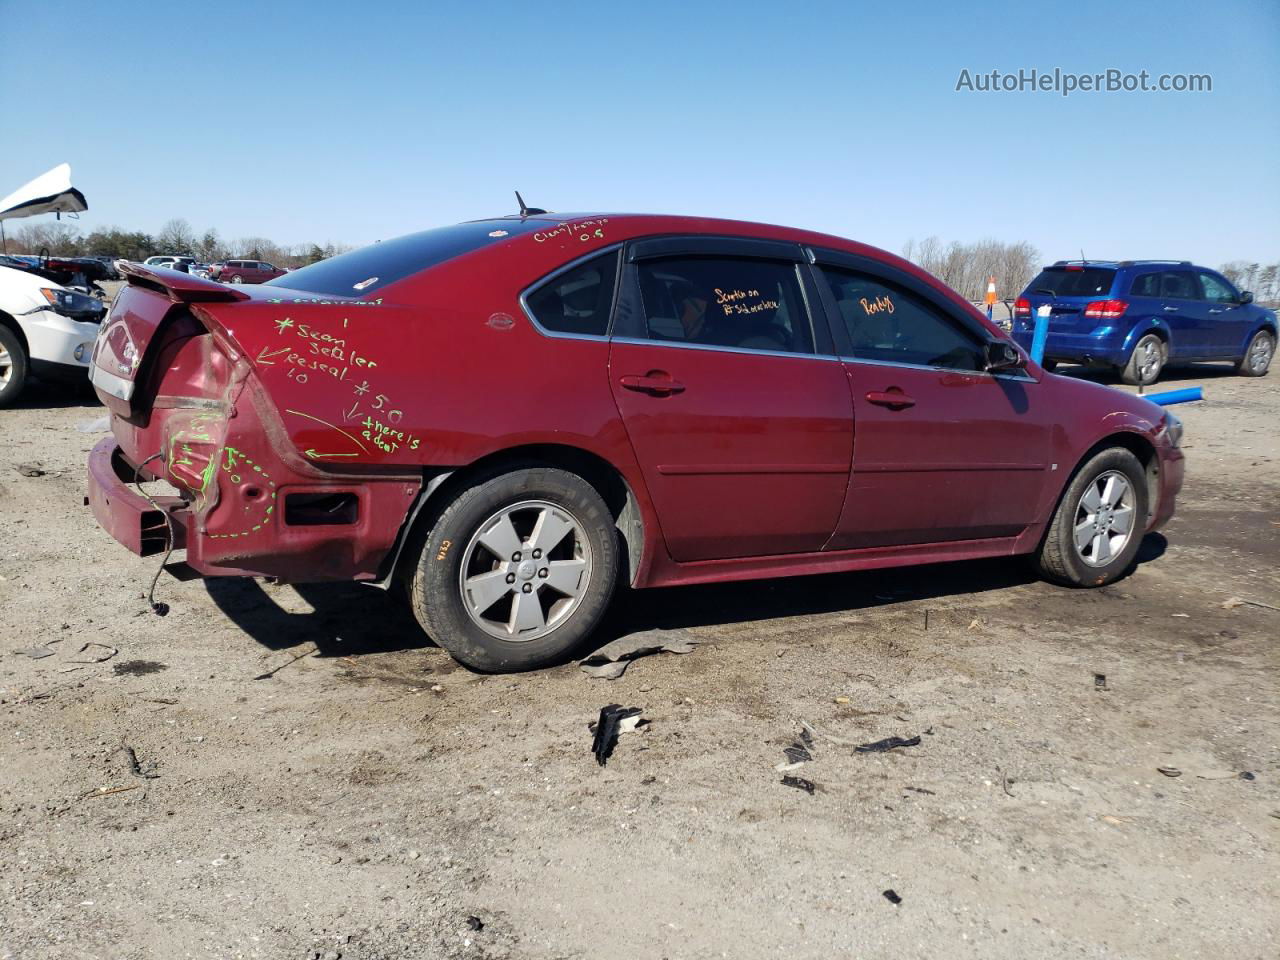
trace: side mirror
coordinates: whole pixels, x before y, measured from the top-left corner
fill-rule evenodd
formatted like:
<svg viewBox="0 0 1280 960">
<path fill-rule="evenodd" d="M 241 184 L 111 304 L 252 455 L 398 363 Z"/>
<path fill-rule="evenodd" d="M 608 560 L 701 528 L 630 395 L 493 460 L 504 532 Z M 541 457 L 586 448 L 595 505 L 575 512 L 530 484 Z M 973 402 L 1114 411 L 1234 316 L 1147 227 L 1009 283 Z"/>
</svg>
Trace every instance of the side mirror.
<svg viewBox="0 0 1280 960">
<path fill-rule="evenodd" d="M 1025 368 L 1025 359 L 1012 343 L 1002 340 L 996 340 L 987 342 L 984 349 L 985 371 L 990 372 L 997 372 Z"/>
<path fill-rule="evenodd" d="M 1246 305 L 1252 303 L 1254 299 L 1253 292 L 1245 291 L 1240 294 L 1239 304 Z"/>
</svg>

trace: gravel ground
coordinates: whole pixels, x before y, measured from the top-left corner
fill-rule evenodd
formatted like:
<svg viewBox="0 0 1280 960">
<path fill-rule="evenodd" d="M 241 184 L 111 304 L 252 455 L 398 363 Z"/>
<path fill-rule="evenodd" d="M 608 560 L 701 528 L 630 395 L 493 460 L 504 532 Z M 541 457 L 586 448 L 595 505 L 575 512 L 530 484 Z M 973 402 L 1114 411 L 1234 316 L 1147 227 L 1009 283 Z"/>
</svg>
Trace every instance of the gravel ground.
<svg viewBox="0 0 1280 960">
<path fill-rule="evenodd" d="M 160 580 L 169 616 L 155 617 L 141 600 L 158 560 L 134 558 L 99 529 L 82 503 L 85 457 L 104 413 L 87 394 L 40 386 L 0 417 L 0 705 L 4 734 L 0 752 L 0 958 L 692 958 L 782 956 L 795 958 L 1276 957 L 1280 813 L 1276 609 L 1227 602 L 1235 596 L 1280 606 L 1279 375 L 1251 382 L 1209 366 L 1170 374 L 1168 386 L 1205 383 L 1209 401 L 1183 406 L 1189 476 L 1176 520 L 1148 539 L 1134 574 L 1099 591 L 1069 591 L 1035 581 L 1022 563 L 1002 561 L 625 595 L 601 639 L 650 628 L 681 629 L 704 641 L 693 653 L 638 659 L 618 681 L 591 680 L 573 665 L 510 678 L 473 675 L 430 646 L 391 598 L 366 586 L 284 587 L 249 581 Z M 606 702 L 643 707 L 649 726 L 624 735 L 606 768 L 594 763 L 588 724 Z M 798 775 L 816 784 L 813 794 L 783 784 L 776 768 L 806 721 L 820 731 Z M 920 734 L 920 745 L 879 754 L 856 754 L 849 744 Z"/>
</svg>

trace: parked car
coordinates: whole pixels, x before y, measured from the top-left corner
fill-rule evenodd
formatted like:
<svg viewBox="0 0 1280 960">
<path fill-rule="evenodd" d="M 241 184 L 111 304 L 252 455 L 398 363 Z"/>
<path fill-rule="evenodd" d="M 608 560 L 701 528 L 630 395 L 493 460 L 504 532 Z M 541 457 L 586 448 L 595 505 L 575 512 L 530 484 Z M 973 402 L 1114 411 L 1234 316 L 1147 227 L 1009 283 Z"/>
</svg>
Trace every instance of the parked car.
<svg viewBox="0 0 1280 960">
<path fill-rule="evenodd" d="M 1085 588 L 1109 583 L 1131 566 L 1143 535 L 1171 518 L 1184 472 L 1178 417 L 1140 397 L 1093 383 L 1047 375 L 959 295 L 898 256 L 835 236 L 742 222 L 662 216 L 526 216 L 471 222 L 389 240 L 300 269 L 263 286 L 233 288 L 166 271 L 132 267 L 96 347 L 92 380 L 112 415 L 113 433 L 89 455 L 88 499 L 101 526 L 136 554 L 166 550 L 166 511 L 188 565 L 206 576 L 262 575 L 293 581 L 364 580 L 405 595 L 426 632 L 464 664 L 489 672 L 528 669 L 564 658 L 596 628 L 619 582 L 642 588 L 1026 554 L 1048 579 Z M 174 486 L 171 496 L 145 498 L 131 486 L 139 478 L 162 477 Z"/>
<path fill-rule="evenodd" d="M 85 383 L 93 346 L 107 307 L 98 299 L 67 288 L 31 269 L 16 269 L 8 264 L 10 257 L 0 263 L 0 408 L 15 402 L 32 372 L 40 377 Z"/>
<path fill-rule="evenodd" d="M 176 255 L 157 255 L 148 258 L 144 261 L 144 265 L 152 267 L 163 267 L 172 269 L 176 263 L 184 263 L 188 268 L 197 262 L 195 258 L 190 256 Z"/>
<path fill-rule="evenodd" d="M 210 278 L 224 283 L 243 284 L 258 284 L 266 282 L 283 275 L 287 272 L 268 263 L 256 260 L 228 260 L 212 264 L 210 270 Z"/>
<path fill-rule="evenodd" d="M 1198 361 L 1231 361 L 1242 376 L 1265 376 L 1274 355 L 1277 339 L 1277 314 L 1254 303 L 1252 293 L 1239 291 L 1221 273 L 1183 261 L 1142 260 L 1138 261 L 1061 261 L 1044 268 L 1015 302 L 1013 339 L 1026 349 L 1031 345 L 1036 311 L 1046 303 L 1051 309 L 1044 358 L 1050 365 L 1062 361 L 1115 368 L 1128 384 L 1154 384 L 1167 363 Z"/>
</svg>

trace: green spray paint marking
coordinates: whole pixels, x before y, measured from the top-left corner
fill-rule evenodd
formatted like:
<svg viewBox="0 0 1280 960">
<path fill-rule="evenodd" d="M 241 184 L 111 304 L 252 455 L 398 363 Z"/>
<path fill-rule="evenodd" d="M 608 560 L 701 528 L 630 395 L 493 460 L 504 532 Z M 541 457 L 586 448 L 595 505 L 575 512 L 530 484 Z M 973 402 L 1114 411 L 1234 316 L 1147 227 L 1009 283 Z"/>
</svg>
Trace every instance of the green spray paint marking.
<svg viewBox="0 0 1280 960">
<path fill-rule="evenodd" d="M 244 468 L 250 468 L 256 473 L 260 475 L 270 488 L 270 501 L 276 500 L 275 484 L 265 470 L 237 448 L 228 445 L 223 447 L 220 456 L 211 459 L 209 474 L 220 467 L 232 483 L 240 483 L 240 474 L 233 472 L 243 463 Z M 230 539 L 248 536 L 262 529 L 274 511 L 274 503 L 268 503 L 259 521 L 247 529 L 238 532 L 215 534 L 205 533 L 209 539 Z"/>
</svg>

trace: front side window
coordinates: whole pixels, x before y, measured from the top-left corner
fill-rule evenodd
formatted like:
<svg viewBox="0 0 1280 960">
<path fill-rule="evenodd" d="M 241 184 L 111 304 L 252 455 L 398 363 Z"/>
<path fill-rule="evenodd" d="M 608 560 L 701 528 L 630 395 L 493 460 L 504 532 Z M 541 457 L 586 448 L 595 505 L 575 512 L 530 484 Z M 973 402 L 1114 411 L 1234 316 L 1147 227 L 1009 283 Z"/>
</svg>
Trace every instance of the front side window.
<svg viewBox="0 0 1280 960">
<path fill-rule="evenodd" d="M 824 266 L 822 272 L 830 288 L 856 358 L 886 362 L 969 371 L 985 370 L 984 352 L 976 338 L 932 304 L 906 290 L 868 275 Z"/>
<path fill-rule="evenodd" d="M 1225 282 L 1214 275 L 1201 270 L 1199 276 L 1205 300 L 1223 303 L 1234 303 L 1237 299 L 1236 293 Z"/>
<path fill-rule="evenodd" d="M 529 311 L 540 326 L 550 332 L 584 336 L 603 336 L 607 334 L 616 280 L 618 254 L 617 250 L 588 260 L 571 269 L 553 277 L 528 295 L 526 301 Z"/>
<path fill-rule="evenodd" d="M 737 349 L 793 353 L 813 353 L 813 338 L 795 264 L 768 260 L 722 257 L 673 257 L 640 261 L 636 265 L 648 338 L 654 340 Z"/>
</svg>

